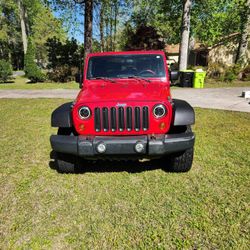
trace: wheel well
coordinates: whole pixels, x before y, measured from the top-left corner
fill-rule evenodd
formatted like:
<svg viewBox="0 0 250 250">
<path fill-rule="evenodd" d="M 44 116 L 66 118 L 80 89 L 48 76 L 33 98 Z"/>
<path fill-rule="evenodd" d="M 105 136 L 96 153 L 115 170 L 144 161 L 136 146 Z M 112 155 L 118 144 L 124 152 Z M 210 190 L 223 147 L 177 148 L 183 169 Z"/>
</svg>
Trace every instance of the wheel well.
<svg viewBox="0 0 250 250">
<path fill-rule="evenodd" d="M 177 126 L 173 126 L 173 124 L 170 128 L 170 129 L 168 133 L 169 134 L 174 134 L 185 133 L 192 132 L 191 126 L 189 125 Z"/>
<path fill-rule="evenodd" d="M 78 135 L 78 134 L 75 129 L 74 127 L 59 127 L 58 130 L 57 134 L 60 135 L 76 135 L 74 136 Z"/>
</svg>

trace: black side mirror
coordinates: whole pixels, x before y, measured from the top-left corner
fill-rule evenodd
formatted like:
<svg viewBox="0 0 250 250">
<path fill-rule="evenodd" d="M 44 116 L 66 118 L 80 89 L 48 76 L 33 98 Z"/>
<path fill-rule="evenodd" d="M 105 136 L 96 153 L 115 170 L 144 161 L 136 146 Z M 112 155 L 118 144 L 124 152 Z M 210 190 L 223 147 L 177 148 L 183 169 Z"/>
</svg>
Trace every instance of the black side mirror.
<svg viewBox="0 0 250 250">
<path fill-rule="evenodd" d="M 78 84 L 79 82 L 79 88 L 82 88 L 83 84 L 83 75 L 79 73 L 75 75 L 75 80 Z"/>
<path fill-rule="evenodd" d="M 170 71 L 170 81 L 172 82 L 178 80 L 179 76 L 179 71 Z"/>
</svg>

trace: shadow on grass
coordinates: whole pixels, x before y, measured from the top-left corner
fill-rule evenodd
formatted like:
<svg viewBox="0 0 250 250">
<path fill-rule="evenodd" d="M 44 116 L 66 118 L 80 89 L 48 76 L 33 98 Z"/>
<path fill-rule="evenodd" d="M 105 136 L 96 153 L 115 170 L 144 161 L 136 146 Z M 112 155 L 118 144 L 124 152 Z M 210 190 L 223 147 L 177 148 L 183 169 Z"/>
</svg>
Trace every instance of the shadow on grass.
<svg viewBox="0 0 250 250">
<path fill-rule="evenodd" d="M 6 81 L 2 82 L 4 81 L 0 81 L 0 84 L 11 84 L 16 82 L 13 80 L 8 80 Z"/>
<path fill-rule="evenodd" d="M 163 167 L 164 163 L 162 160 L 156 159 L 143 161 L 133 160 L 119 160 L 121 161 L 99 160 L 93 161 L 89 160 L 79 159 L 76 170 L 75 171 L 76 174 L 93 173 L 118 172 L 139 173 L 146 171 L 151 171 L 159 169 L 162 169 L 167 172 L 167 162 L 165 167 Z M 54 160 L 54 154 L 52 150 L 51 155 L 51 160 L 49 163 L 49 167 L 54 170 L 58 171 L 57 168 L 56 164 Z"/>
</svg>

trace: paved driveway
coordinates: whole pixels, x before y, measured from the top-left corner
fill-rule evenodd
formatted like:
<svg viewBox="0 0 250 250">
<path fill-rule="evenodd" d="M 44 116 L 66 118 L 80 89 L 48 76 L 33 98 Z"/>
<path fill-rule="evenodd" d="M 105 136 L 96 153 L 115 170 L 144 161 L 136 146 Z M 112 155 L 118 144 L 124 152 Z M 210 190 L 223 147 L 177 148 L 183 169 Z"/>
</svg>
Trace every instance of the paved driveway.
<svg viewBox="0 0 250 250">
<path fill-rule="evenodd" d="M 250 87 L 238 87 L 236 88 L 225 88 L 203 89 L 175 89 L 172 93 L 173 98 L 183 99 L 190 103 L 194 107 L 217 109 L 230 110 L 235 111 L 250 112 L 250 100 L 245 98 L 241 97 L 243 91 L 250 91 Z"/>
<path fill-rule="evenodd" d="M 13 74 L 14 77 L 19 76 L 24 76 L 25 74 L 25 72 L 23 71 L 14 71 Z"/>
<path fill-rule="evenodd" d="M 250 91 L 250 87 L 238 87 L 236 88 L 230 88 L 198 89 L 188 88 L 172 89 L 172 94 L 173 98 L 183 99 L 190 103 L 194 107 L 209 108 L 216 109 L 231 110 L 235 111 L 250 112 L 250 100 L 247 100 L 241 97 L 242 91 Z M 0 98 L 63 98 L 74 99 L 79 91 L 79 90 L 54 89 L 52 90 L 0 90 Z"/>
</svg>

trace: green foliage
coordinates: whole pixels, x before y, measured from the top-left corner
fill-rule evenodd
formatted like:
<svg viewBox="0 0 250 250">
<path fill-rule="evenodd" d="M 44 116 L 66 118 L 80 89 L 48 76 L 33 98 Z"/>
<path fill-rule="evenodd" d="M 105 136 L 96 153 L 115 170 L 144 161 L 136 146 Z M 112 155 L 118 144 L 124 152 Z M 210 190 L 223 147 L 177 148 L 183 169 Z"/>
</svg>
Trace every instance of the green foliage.
<svg viewBox="0 0 250 250">
<path fill-rule="evenodd" d="M 241 72 L 242 76 L 242 80 L 246 81 L 250 81 L 250 64 L 248 64 Z"/>
<path fill-rule="evenodd" d="M 64 44 L 55 37 L 48 40 L 46 44 L 47 49 L 48 53 L 48 60 L 49 62 L 48 67 L 50 70 L 48 74 L 47 74 L 49 79 L 56 82 L 66 82 L 74 79 L 75 75 L 83 66 L 83 50 L 84 52 L 83 46 L 78 45 L 76 40 L 72 38 L 71 40 L 67 40 Z"/>
<path fill-rule="evenodd" d="M 237 78 L 237 75 L 231 70 L 233 69 L 228 68 L 225 72 L 223 79 L 223 80 L 227 82 L 231 82 Z"/>
<path fill-rule="evenodd" d="M 67 65 L 71 67 L 81 67 L 82 60 L 83 56 L 83 47 L 78 45 L 76 40 L 72 38 L 71 40 L 65 40 L 67 41 L 63 44 L 60 40 L 55 37 L 53 38 L 49 38 L 46 43 L 46 45 L 48 53 L 48 68 L 53 68 L 51 69 L 58 67 L 58 66 Z"/>
<path fill-rule="evenodd" d="M 193 6 L 191 15 L 191 30 L 192 34 L 196 39 L 209 46 L 213 45 L 217 42 L 222 39 L 222 37 L 239 31 L 240 27 L 240 13 L 237 7 L 237 0 L 195 0 Z"/>
<path fill-rule="evenodd" d="M 27 13 L 27 27 L 29 31 L 29 35 L 32 35 L 34 44 L 36 48 L 36 58 L 40 64 L 45 65 L 47 61 L 47 53 L 45 43 L 48 38 L 56 37 L 64 42 L 67 33 L 63 30 L 61 20 L 54 17 L 50 9 L 44 5 L 44 1 L 40 0 L 22 0 L 23 5 Z M 0 1 L 0 58 L 4 58 L 9 60 L 12 64 L 15 69 L 19 69 L 23 68 L 24 63 L 23 48 L 22 42 L 20 25 L 19 12 L 18 5 L 16 0 L 10 0 L 6 1 Z"/>
<path fill-rule="evenodd" d="M 192 0 L 191 19 L 191 35 L 198 41 L 208 46 L 210 46 L 216 43 L 222 39 L 222 37 L 229 35 L 236 32 L 240 32 L 242 23 L 246 21 L 247 12 L 246 1 L 244 0 Z M 154 27 L 168 45 L 172 43 L 176 44 L 180 42 L 180 33 L 181 21 L 183 6 L 183 0 L 135 0 L 130 11 L 130 17 L 128 21 L 129 25 L 131 25 L 132 29 L 135 29 L 142 24 L 148 26 Z M 126 30 L 126 25 L 122 28 Z M 122 42 L 122 38 L 118 41 Z"/>
<path fill-rule="evenodd" d="M 154 27 L 141 25 L 135 30 L 137 31 L 133 32 L 129 31 L 126 35 L 127 39 L 125 44 L 124 45 L 124 49 L 127 50 L 157 50 L 165 48 L 165 44 L 161 38 L 157 33 L 156 29 Z"/>
<path fill-rule="evenodd" d="M 15 69 L 23 66 L 23 60 L 22 43 L 21 38 L 20 25 L 17 5 L 15 0 L 10 0 L 6 1 L 0 1 L 0 57 L 11 62 Z"/>
<path fill-rule="evenodd" d="M 131 8 L 132 12 L 130 15 L 129 23 L 135 29 L 141 25 L 154 27 L 159 35 L 163 38 L 166 43 L 178 43 L 180 38 L 180 31 L 182 12 L 182 0 L 173 1 L 175 0 L 134 0 L 133 3 L 133 8 Z"/>
<path fill-rule="evenodd" d="M 222 77 L 223 76 L 225 72 L 225 67 L 227 66 L 223 65 L 225 64 L 219 63 L 215 62 L 217 63 L 211 63 L 208 65 L 207 76 L 214 79 L 218 79 Z"/>
<path fill-rule="evenodd" d="M 7 82 L 10 78 L 11 80 L 12 72 L 12 68 L 11 64 L 7 61 L 3 60 L 0 60 L 0 82 Z"/>
<path fill-rule="evenodd" d="M 56 38 L 61 42 L 65 42 L 66 40 L 66 33 L 63 28 L 61 20 L 54 17 L 50 9 L 45 7 L 42 5 L 40 5 L 39 10 L 35 16 L 34 19 L 34 23 L 32 27 L 32 35 L 34 44 L 36 47 L 36 57 L 39 62 L 44 65 L 46 65 L 48 61 L 48 55 L 47 50 L 46 43 L 48 39 Z"/>
<path fill-rule="evenodd" d="M 56 82 L 61 82 L 63 83 L 71 81 L 75 79 L 75 75 L 77 74 L 78 70 L 79 69 L 75 67 L 71 67 L 68 65 L 60 65 L 62 66 L 57 66 L 51 71 L 47 74 L 49 80 Z"/>
<path fill-rule="evenodd" d="M 31 81 L 32 82 L 41 82 L 45 80 L 45 76 L 44 75 L 35 62 L 35 48 L 31 38 L 29 38 L 28 41 L 28 45 L 27 52 L 25 56 L 24 63 L 24 70 L 26 75 Z"/>
<path fill-rule="evenodd" d="M 242 70 L 240 65 L 239 64 L 235 64 L 230 66 L 225 65 L 221 63 L 210 63 L 208 67 L 207 73 L 208 77 L 222 81 L 228 82 L 232 82 L 232 81 L 237 79 L 238 77 L 239 79 L 242 74 Z"/>
<path fill-rule="evenodd" d="M 46 81 L 41 84 L 27 84 L 28 79 L 26 77 L 22 76 L 15 76 L 15 78 L 11 80 L 11 84 L 7 83 L 2 83 L 0 84 L 0 88 L 1 90 L 6 89 L 10 90 L 11 89 L 15 89 L 19 90 L 24 89 L 22 90 L 33 89 L 45 89 L 43 90 L 52 89 L 79 89 L 79 84 L 74 81 L 65 83 L 63 84 L 60 82 L 54 83 L 56 82 Z"/>
</svg>

